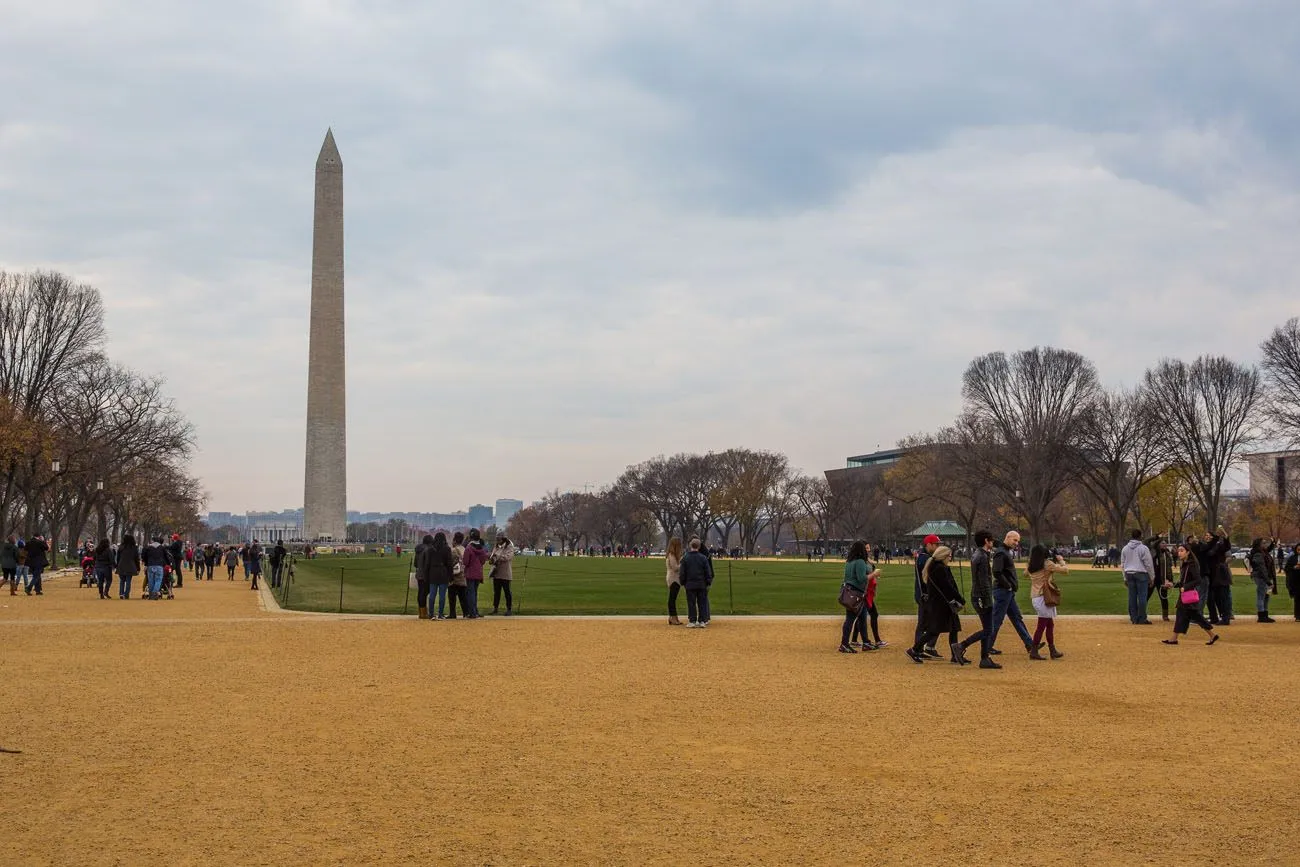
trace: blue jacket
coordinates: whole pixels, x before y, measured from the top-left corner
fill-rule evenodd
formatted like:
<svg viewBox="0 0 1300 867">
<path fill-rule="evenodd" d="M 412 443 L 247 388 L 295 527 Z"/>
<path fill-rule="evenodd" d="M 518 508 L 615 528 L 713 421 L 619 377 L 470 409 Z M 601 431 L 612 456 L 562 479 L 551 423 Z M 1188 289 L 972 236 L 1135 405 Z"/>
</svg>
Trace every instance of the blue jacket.
<svg viewBox="0 0 1300 867">
<path fill-rule="evenodd" d="M 711 585 L 714 577 L 712 564 L 709 558 L 698 551 L 690 551 L 683 558 L 680 569 L 681 583 L 684 588 L 691 589 L 698 589 L 707 587 Z"/>
</svg>

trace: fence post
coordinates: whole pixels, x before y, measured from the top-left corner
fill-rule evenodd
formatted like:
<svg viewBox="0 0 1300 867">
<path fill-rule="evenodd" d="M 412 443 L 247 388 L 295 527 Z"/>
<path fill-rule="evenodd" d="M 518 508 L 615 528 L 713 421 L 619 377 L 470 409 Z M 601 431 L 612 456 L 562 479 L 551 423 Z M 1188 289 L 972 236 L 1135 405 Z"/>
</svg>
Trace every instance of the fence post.
<svg viewBox="0 0 1300 867">
<path fill-rule="evenodd" d="M 521 590 L 516 600 L 516 613 L 522 613 L 522 594 L 523 584 L 526 583 L 526 579 L 529 565 L 529 560 L 525 558 L 523 574 L 521 578 Z"/>
<path fill-rule="evenodd" d="M 728 560 L 728 574 L 729 596 L 730 613 L 734 616 L 734 591 L 732 577 L 732 562 Z"/>
<path fill-rule="evenodd" d="M 343 609 L 344 585 L 344 567 L 340 567 L 339 607 L 339 613 L 342 613 Z"/>
<path fill-rule="evenodd" d="M 411 574 L 409 570 L 406 585 L 406 593 L 402 613 L 405 616 L 408 612 L 409 607 L 410 585 L 410 580 Z"/>
</svg>

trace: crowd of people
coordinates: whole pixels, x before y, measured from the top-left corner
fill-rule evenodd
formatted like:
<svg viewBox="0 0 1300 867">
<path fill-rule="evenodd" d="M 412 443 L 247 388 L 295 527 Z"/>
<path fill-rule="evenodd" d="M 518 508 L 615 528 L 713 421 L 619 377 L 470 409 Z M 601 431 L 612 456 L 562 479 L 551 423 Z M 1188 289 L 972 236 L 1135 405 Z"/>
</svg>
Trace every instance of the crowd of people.
<svg viewBox="0 0 1300 867">
<path fill-rule="evenodd" d="M 514 599 L 512 588 L 513 571 L 512 564 L 517 549 L 504 533 L 499 533 L 490 551 L 477 528 L 467 533 L 456 531 L 449 544 L 445 531 L 426 534 L 415 550 L 411 580 L 417 590 L 418 617 L 422 620 L 458 619 L 457 606 L 459 602 L 462 619 L 480 619 L 479 591 L 487 576 L 493 583 L 493 604 L 490 615 L 513 615 Z M 501 611 L 503 597 L 506 610 Z"/>
</svg>

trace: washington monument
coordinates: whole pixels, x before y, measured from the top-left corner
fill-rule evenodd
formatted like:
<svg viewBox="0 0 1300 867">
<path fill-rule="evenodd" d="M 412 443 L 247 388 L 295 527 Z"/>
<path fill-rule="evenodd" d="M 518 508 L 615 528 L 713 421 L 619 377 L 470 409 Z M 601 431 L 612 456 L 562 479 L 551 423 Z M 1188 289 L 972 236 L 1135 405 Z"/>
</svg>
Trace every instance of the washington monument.
<svg viewBox="0 0 1300 867">
<path fill-rule="evenodd" d="M 343 175 L 341 159 L 331 129 L 326 135 L 316 163 L 310 321 L 304 513 L 304 539 L 342 541 L 346 539 L 346 388 L 345 384 Z"/>
</svg>

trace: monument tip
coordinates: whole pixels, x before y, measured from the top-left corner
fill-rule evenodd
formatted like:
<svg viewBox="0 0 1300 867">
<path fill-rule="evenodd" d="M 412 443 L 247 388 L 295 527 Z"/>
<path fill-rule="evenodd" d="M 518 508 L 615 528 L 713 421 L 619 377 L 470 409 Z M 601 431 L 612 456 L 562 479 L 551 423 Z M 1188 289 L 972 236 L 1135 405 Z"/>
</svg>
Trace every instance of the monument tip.
<svg viewBox="0 0 1300 867">
<path fill-rule="evenodd" d="M 317 163 L 318 167 L 324 165 L 328 165 L 341 167 L 341 157 L 338 150 L 333 135 L 332 128 L 327 128 L 327 132 L 319 154 Z"/>
</svg>

